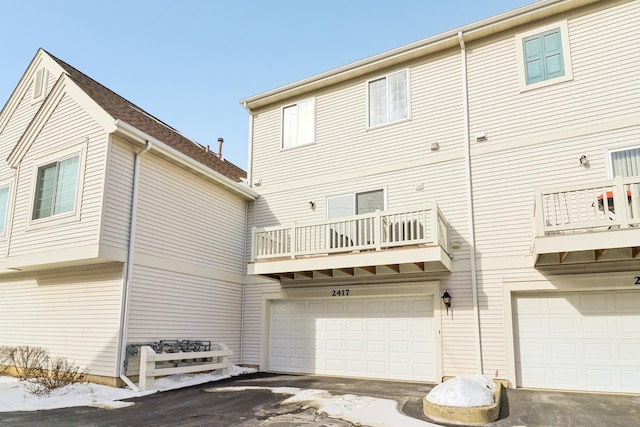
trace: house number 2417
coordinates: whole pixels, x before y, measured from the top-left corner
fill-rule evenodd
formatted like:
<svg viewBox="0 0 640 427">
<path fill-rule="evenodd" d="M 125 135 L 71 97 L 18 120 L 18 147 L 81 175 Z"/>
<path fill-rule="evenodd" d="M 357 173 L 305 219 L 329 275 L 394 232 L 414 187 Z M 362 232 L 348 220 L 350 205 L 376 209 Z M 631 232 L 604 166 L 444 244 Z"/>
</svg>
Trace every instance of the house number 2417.
<svg viewBox="0 0 640 427">
<path fill-rule="evenodd" d="M 348 296 L 349 294 L 349 289 L 340 289 L 336 290 L 332 290 L 332 296 Z"/>
</svg>

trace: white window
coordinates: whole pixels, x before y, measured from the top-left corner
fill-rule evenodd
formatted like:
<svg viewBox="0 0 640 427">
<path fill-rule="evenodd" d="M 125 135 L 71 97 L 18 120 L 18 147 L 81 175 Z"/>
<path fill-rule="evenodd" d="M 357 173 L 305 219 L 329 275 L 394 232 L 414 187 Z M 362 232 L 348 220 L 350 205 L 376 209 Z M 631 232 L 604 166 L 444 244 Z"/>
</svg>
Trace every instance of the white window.
<svg viewBox="0 0 640 427">
<path fill-rule="evenodd" d="M 80 156 L 77 155 L 66 159 L 49 163 L 39 167 L 37 170 L 35 195 L 33 213 L 33 220 L 71 212 L 75 210 L 79 171 L 79 164 Z"/>
<path fill-rule="evenodd" d="M 377 210 L 384 210 L 384 190 L 380 189 L 371 191 L 355 193 L 331 197 L 327 198 L 327 218 L 330 219 L 341 217 L 364 214 L 374 212 Z"/>
<path fill-rule="evenodd" d="M 520 87 L 521 91 L 528 90 L 573 79 L 572 68 L 567 21 L 562 21 L 519 34 L 515 37 L 517 50 Z"/>
<path fill-rule="evenodd" d="M 609 168 L 611 177 L 620 176 L 627 177 L 636 176 L 640 176 L 640 147 L 631 147 L 622 149 L 610 150 L 609 153 L 610 168 Z"/>
<path fill-rule="evenodd" d="M 409 99 L 408 76 L 408 70 L 402 70 L 368 82 L 368 126 L 373 127 L 409 118 Z"/>
<path fill-rule="evenodd" d="M 0 188 L 0 235 L 5 235 L 6 226 L 8 215 L 9 203 L 10 189 L 10 185 L 5 185 Z"/>
<path fill-rule="evenodd" d="M 340 222 L 339 218 L 348 217 L 355 215 L 361 215 L 374 212 L 377 210 L 384 210 L 385 206 L 384 193 L 383 189 L 347 194 L 327 198 L 327 219 L 335 219 L 337 222 L 329 226 L 328 239 L 328 245 L 332 248 L 348 248 L 354 245 L 364 245 L 369 244 L 374 241 L 373 219 L 367 218 L 362 221 L 357 223 L 350 221 Z"/>
<path fill-rule="evenodd" d="M 314 143 L 315 139 L 315 99 L 311 98 L 299 102 L 295 104 L 284 107 L 282 114 L 283 119 L 282 126 L 282 148 L 285 149 Z"/>
</svg>

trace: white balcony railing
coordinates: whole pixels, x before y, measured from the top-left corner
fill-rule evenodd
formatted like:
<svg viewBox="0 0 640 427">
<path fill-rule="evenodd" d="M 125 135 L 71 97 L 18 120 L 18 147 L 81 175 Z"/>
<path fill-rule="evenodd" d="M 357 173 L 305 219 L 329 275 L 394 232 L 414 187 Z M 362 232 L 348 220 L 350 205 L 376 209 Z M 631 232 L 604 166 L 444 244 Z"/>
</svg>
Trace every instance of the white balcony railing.
<svg viewBox="0 0 640 427">
<path fill-rule="evenodd" d="M 617 177 L 611 180 L 570 187 L 562 187 L 536 190 L 535 197 L 534 217 L 536 237 L 592 231 L 602 231 L 618 229 L 623 229 L 640 225 L 640 177 L 633 177 L 627 178 Z"/>
<path fill-rule="evenodd" d="M 422 245 L 439 245 L 449 254 L 449 224 L 435 202 L 422 209 L 389 211 L 377 211 L 372 213 L 313 222 L 260 228 L 254 228 L 252 232 L 252 247 L 253 261 L 288 258 L 372 250 L 381 250 L 396 247 Z"/>
</svg>

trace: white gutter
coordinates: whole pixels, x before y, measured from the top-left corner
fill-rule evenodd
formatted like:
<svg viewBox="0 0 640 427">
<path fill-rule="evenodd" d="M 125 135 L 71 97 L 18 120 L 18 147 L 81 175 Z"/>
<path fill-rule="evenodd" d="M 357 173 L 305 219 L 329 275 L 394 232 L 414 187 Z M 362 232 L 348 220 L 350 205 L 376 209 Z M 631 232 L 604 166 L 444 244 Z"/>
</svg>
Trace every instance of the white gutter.
<svg viewBox="0 0 640 427">
<path fill-rule="evenodd" d="M 206 177 L 220 186 L 247 199 L 253 200 L 259 196 L 248 186 L 233 180 L 215 171 L 183 153 L 127 123 L 119 119 L 114 122 L 118 131 L 139 141 L 147 141 L 152 143 L 152 150 L 179 162 L 197 173 Z"/>
<path fill-rule="evenodd" d="M 567 11 L 596 2 L 601 0 L 539 0 L 518 8 L 451 30 L 375 55 L 289 84 L 242 99 L 238 102 L 250 108 L 257 108 L 280 100 L 310 92 L 329 85 L 334 84 L 405 61 L 421 56 L 423 51 L 434 51 L 453 47 L 457 45 L 456 37 L 459 32 L 464 32 L 467 42 L 516 27 L 538 19 L 543 19 L 549 16 Z"/>
<path fill-rule="evenodd" d="M 130 379 L 126 377 L 124 363 L 126 359 L 126 352 L 128 329 L 128 319 L 130 300 L 130 284 L 132 279 L 135 237 L 137 213 L 137 206 L 139 177 L 140 161 L 142 156 L 151 149 L 152 145 L 151 141 L 146 141 L 146 146 L 135 155 L 133 174 L 132 195 L 130 218 L 130 224 L 127 259 L 125 269 L 125 275 L 120 327 L 120 337 L 118 357 L 118 375 L 132 390 L 139 391 L 139 389 Z"/>
<path fill-rule="evenodd" d="M 463 93 L 464 127 L 466 137 L 465 152 L 466 182 L 467 180 L 467 210 L 469 233 L 469 248 L 471 275 L 474 326 L 476 338 L 475 342 L 477 358 L 477 374 L 483 374 L 482 352 L 481 348 L 480 321 L 478 301 L 478 292 L 476 262 L 476 251 L 475 226 L 473 202 L 472 172 L 471 165 L 471 145 L 469 115 L 468 85 L 467 64 L 467 57 L 466 48 L 462 31 L 457 33 L 461 51 L 461 60 Z"/>
</svg>

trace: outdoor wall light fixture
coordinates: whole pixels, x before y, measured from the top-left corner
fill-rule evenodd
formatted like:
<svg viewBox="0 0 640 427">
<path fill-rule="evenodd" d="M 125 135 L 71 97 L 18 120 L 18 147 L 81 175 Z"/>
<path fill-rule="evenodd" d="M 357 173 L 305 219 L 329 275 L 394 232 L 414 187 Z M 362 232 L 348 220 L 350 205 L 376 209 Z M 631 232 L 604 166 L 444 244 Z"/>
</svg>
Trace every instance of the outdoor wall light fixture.
<svg viewBox="0 0 640 427">
<path fill-rule="evenodd" d="M 447 290 L 445 291 L 441 298 L 442 298 L 443 302 L 447 308 L 447 315 L 451 304 L 451 297 Z"/>
<path fill-rule="evenodd" d="M 580 165 L 584 167 L 590 166 L 589 165 L 589 161 L 586 155 L 582 155 L 579 159 Z"/>
<path fill-rule="evenodd" d="M 308 204 L 309 209 L 314 210 L 315 210 L 315 202 L 313 201 L 309 201 Z"/>
</svg>

